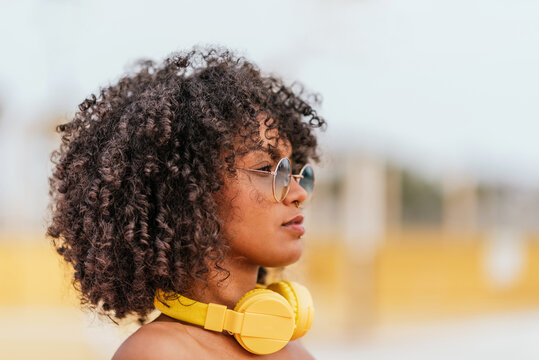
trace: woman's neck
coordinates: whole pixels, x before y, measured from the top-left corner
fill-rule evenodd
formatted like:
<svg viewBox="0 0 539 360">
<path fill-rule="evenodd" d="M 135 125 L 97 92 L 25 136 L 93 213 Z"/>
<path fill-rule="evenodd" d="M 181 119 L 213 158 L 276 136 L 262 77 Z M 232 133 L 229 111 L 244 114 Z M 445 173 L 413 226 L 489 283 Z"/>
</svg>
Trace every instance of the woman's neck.
<svg viewBox="0 0 539 360">
<path fill-rule="evenodd" d="M 216 270 L 214 266 L 210 266 L 210 271 L 207 284 L 196 284 L 192 287 L 191 298 L 200 302 L 226 305 L 228 309 L 233 309 L 240 298 L 247 292 L 255 288 L 259 270 L 259 266 L 247 263 L 244 258 L 238 257 L 226 259 L 221 266 L 230 272 L 230 276 L 223 281 L 224 272 Z"/>
</svg>

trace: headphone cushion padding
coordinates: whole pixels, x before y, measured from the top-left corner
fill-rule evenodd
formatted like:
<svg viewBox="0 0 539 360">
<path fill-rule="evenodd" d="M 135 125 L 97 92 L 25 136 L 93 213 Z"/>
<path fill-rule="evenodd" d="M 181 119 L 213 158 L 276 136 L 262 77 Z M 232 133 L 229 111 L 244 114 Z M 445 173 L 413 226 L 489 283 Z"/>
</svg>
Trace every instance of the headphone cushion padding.
<svg viewBox="0 0 539 360">
<path fill-rule="evenodd" d="M 296 327 L 291 339 L 293 340 L 303 336 L 311 328 L 314 315 L 314 308 L 312 298 L 306 287 L 295 282 L 287 281 L 281 281 L 270 284 L 267 288 L 280 294 L 288 301 L 294 310 L 296 318 L 295 321 Z"/>
</svg>

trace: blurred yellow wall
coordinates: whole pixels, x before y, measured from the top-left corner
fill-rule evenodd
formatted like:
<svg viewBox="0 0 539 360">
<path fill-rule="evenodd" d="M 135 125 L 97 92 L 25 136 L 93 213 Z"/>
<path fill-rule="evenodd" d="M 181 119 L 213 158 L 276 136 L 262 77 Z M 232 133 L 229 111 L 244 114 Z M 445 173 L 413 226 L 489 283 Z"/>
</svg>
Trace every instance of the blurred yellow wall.
<svg viewBox="0 0 539 360">
<path fill-rule="evenodd" d="M 487 263 L 489 254 L 488 243 L 483 235 L 459 235 L 428 231 L 418 232 L 409 232 L 391 234 L 375 259 L 376 275 L 374 294 L 378 312 L 383 320 L 404 315 L 418 319 L 423 317 L 461 315 L 539 306 L 539 242 L 531 236 L 525 237 L 522 263 L 514 265 L 519 267 L 512 281 L 502 286 L 495 284 L 489 277 Z"/>
<path fill-rule="evenodd" d="M 0 284 L 0 306 L 71 306 L 77 304 L 75 292 L 70 285 L 69 269 L 61 260 L 46 239 L 39 235 L 17 234 L 0 236 L 0 270 L 2 277 Z"/>
<path fill-rule="evenodd" d="M 75 292 L 70 285 L 69 271 L 42 236 L 34 234 L 0 234 L 0 359 L 23 360 L 40 358 L 41 359 L 69 360 L 74 359 L 95 360 L 104 358 L 88 343 L 84 314 L 79 310 Z"/>
<path fill-rule="evenodd" d="M 510 285 L 499 288 L 492 285 L 485 273 L 485 237 L 479 234 L 450 234 L 434 230 L 408 230 L 388 234 L 371 260 L 367 260 L 340 242 L 315 240 L 308 244 L 305 258 L 302 265 L 307 282 L 320 296 L 322 302 L 332 303 L 341 301 L 351 293 L 347 289 L 362 288 L 363 294 L 357 301 L 373 308 L 379 322 L 400 317 L 444 316 L 454 314 L 539 306 L 539 236 L 529 236 L 525 238 L 525 257 L 517 278 Z M 0 306 L 79 306 L 71 283 L 70 270 L 54 251 L 48 241 L 35 235 L 5 235 L 0 237 L 0 270 L 2 274 L 0 285 Z"/>
<path fill-rule="evenodd" d="M 357 334 L 376 326 L 396 323 L 429 321 L 480 314 L 539 307 L 539 237 L 530 235 L 523 238 L 523 257 L 512 281 L 500 287 L 491 281 L 485 266 L 489 249 L 486 235 L 465 233 L 454 234 L 440 230 L 405 230 L 388 233 L 372 256 L 368 256 L 336 239 L 310 239 L 299 267 L 300 281 L 304 281 L 311 291 L 315 300 L 317 316 L 311 336 L 338 337 L 344 334 Z M 93 353 L 84 334 L 85 320 L 79 309 L 78 300 L 71 284 L 70 270 L 53 250 L 48 241 L 39 235 L 4 235 L 0 239 L 0 270 L 2 274 L 0 285 L 0 334 L 6 335 L 1 342 L 0 358 L 28 359 L 44 353 L 53 358 L 59 348 L 66 349 L 59 352 L 68 358 L 79 350 L 77 358 L 94 359 L 104 358 Z M 30 335 L 32 346 L 24 347 Z M 58 333 L 45 335 L 49 330 Z M 18 327 L 19 335 L 12 333 Z"/>
<path fill-rule="evenodd" d="M 334 324 L 345 333 L 351 329 L 369 328 L 375 325 L 388 325 L 405 322 L 422 322 L 523 309 L 539 308 L 539 238 L 535 236 L 524 236 L 522 247 L 522 259 L 509 264 L 514 267 L 514 276 L 501 285 L 496 283 L 489 272 L 489 258 L 492 254 L 487 234 L 453 233 L 436 230 L 405 230 L 389 233 L 380 244 L 374 256 L 367 258 L 361 254 L 362 249 L 354 249 L 341 243 L 320 239 L 310 244 L 303 263 L 308 285 L 317 301 L 321 321 L 326 324 Z"/>
</svg>

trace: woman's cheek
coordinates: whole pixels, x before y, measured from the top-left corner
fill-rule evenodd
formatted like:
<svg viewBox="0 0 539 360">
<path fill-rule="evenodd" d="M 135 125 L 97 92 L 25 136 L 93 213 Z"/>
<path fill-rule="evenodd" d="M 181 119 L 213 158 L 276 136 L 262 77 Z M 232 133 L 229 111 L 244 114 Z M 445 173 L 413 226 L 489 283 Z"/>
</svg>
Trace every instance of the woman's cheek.
<svg viewBox="0 0 539 360">
<path fill-rule="evenodd" d="M 258 208 L 267 208 L 271 205 L 273 197 L 272 189 L 270 187 L 269 191 L 263 192 L 265 191 L 261 191 L 255 187 L 251 187 L 249 191 L 249 196 L 250 202 L 249 206 L 252 206 Z"/>
</svg>

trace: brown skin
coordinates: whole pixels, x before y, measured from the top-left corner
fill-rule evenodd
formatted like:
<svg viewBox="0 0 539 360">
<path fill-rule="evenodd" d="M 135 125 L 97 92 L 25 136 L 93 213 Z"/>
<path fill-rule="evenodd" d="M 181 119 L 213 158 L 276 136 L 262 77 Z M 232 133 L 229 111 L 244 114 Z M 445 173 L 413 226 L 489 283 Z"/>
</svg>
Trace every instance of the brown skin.
<svg viewBox="0 0 539 360">
<path fill-rule="evenodd" d="M 207 285 L 194 286 L 191 290 L 192 297 L 200 302 L 222 304 L 231 309 L 245 293 L 255 288 L 259 266 L 275 267 L 292 264 L 300 258 L 302 251 L 302 243 L 299 236 L 281 225 L 301 213 L 301 209 L 296 208 L 296 202 L 303 203 L 308 194 L 293 180 L 287 197 L 279 204 L 273 197 L 271 186 L 271 176 L 265 177 L 252 172 L 239 170 L 237 179 L 228 179 L 223 191 L 217 194 L 219 204 L 229 204 L 221 212 L 223 235 L 230 245 L 230 250 L 226 256 L 222 266 L 230 272 L 230 276 L 223 282 L 219 283 L 220 275 L 215 269 L 209 277 Z M 313 359 L 298 340 L 292 342 L 276 353 L 262 356 L 249 353 L 240 346 L 233 337 L 227 334 L 208 331 L 161 314 L 156 320 L 143 326 L 126 340 L 114 355 L 113 360 L 136 359 Z M 237 166 L 253 169 L 258 169 L 268 166 L 273 170 L 277 164 L 269 155 L 262 152 L 251 152 L 239 159 Z M 277 146 L 282 156 L 290 157 L 292 149 L 288 143 L 268 141 L 265 136 L 261 136 L 265 143 Z M 261 135 L 265 128 L 261 125 Z"/>
<path fill-rule="evenodd" d="M 242 348 L 232 336 L 209 331 L 177 321 L 161 314 L 155 321 L 142 327 L 125 341 L 115 354 L 112 360 L 135 359 L 241 359 L 315 359 L 305 349 L 299 340 L 290 342 L 282 349 L 274 354 L 262 355 L 251 354 Z"/>
</svg>

